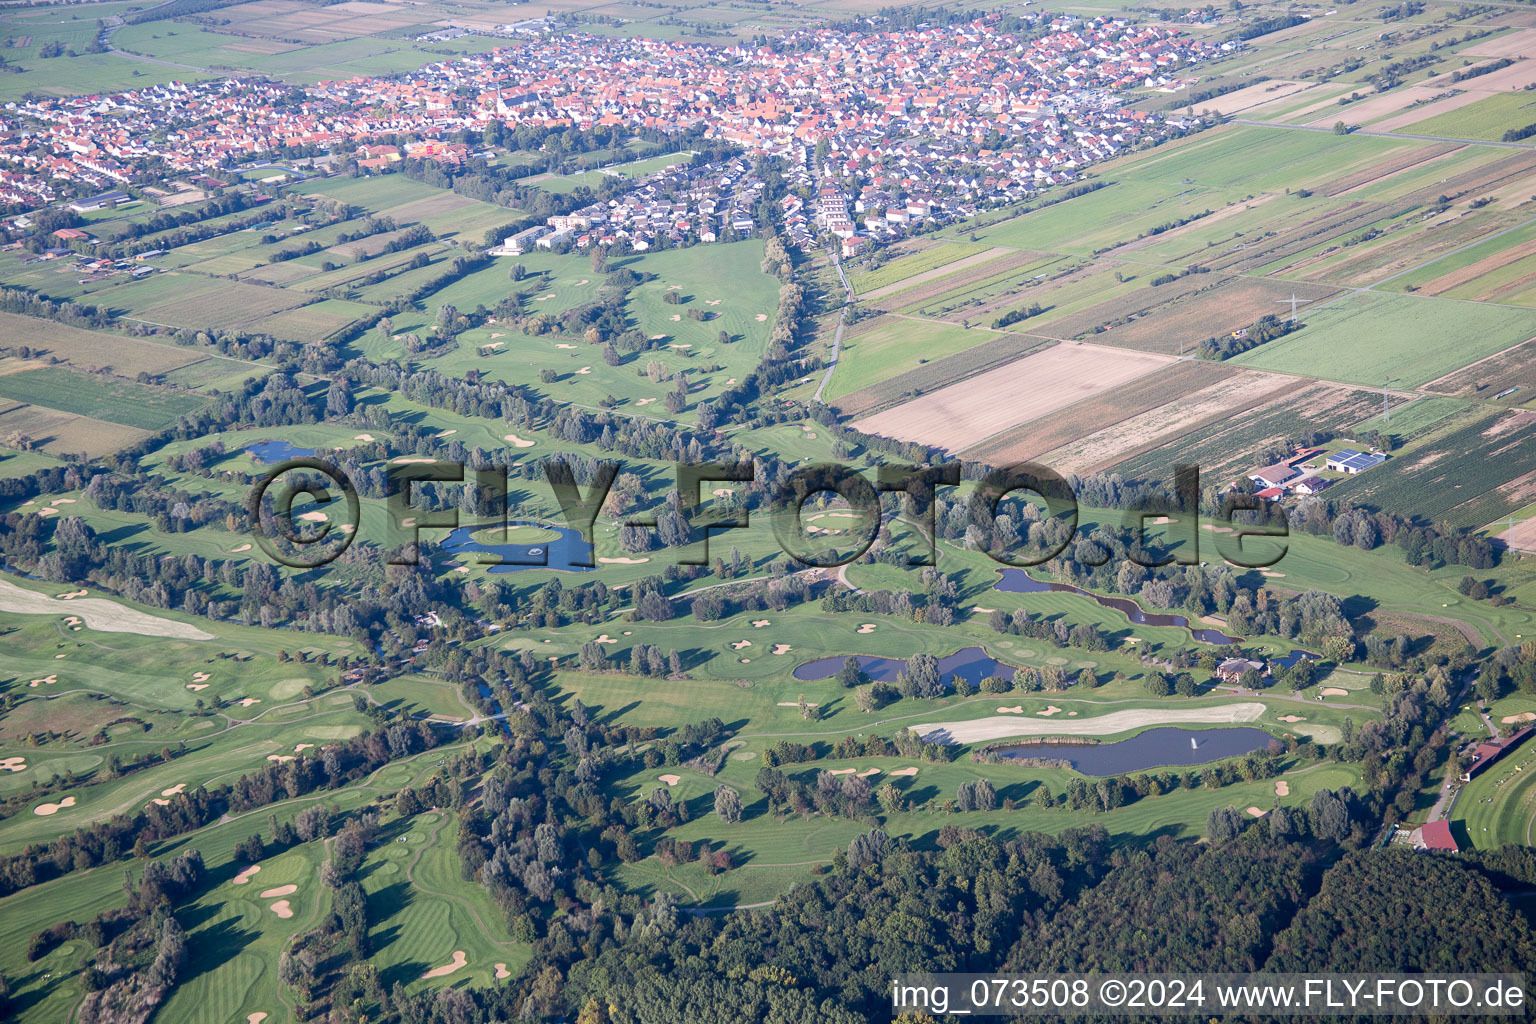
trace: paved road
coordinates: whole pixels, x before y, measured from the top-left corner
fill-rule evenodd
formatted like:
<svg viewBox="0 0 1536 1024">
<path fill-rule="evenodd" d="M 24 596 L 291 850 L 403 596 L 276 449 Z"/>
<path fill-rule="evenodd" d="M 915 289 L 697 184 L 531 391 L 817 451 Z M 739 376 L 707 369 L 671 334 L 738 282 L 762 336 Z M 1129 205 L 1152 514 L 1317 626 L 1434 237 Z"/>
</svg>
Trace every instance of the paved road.
<svg viewBox="0 0 1536 1024">
<path fill-rule="evenodd" d="M 834 371 L 839 357 L 842 339 L 846 323 L 846 314 L 847 310 L 846 305 L 839 314 L 839 318 L 832 344 L 832 352 L 824 374 L 813 396 L 813 400 L 819 403 Z M 853 293 L 837 255 L 829 250 L 832 261 L 845 291 L 846 301 L 852 303 Z"/>
<path fill-rule="evenodd" d="M 1381 131 L 1357 128 L 1349 134 L 1385 138 L 1443 142 L 1460 144 L 1493 146 L 1503 148 L 1526 149 L 1536 149 L 1536 144 L 1509 142 L 1501 142 L 1441 136 Z M 1277 122 L 1234 118 L 1231 122 L 1244 125 L 1332 133 L 1333 129 L 1329 126 L 1300 125 Z"/>
</svg>

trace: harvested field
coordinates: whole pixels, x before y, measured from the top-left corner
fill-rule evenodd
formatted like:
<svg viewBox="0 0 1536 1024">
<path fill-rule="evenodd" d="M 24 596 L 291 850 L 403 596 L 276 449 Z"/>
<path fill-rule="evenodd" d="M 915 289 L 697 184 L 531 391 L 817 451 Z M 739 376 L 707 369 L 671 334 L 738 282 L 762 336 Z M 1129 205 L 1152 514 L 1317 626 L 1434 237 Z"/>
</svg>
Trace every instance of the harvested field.
<svg viewBox="0 0 1536 1024">
<path fill-rule="evenodd" d="M 985 718 L 963 722 L 923 724 L 912 728 L 926 742 L 949 744 L 973 743 L 1019 736 L 1060 735 L 1078 735 L 1101 736 L 1153 726 L 1181 724 L 1232 724 L 1257 721 L 1265 712 L 1265 705 L 1258 703 L 1236 703 L 1214 707 L 1178 707 L 1129 709 L 1075 721 L 1043 721 L 1027 718 Z"/>
<path fill-rule="evenodd" d="M 1092 305 L 1079 312 L 1052 320 L 1040 330 L 1053 337 L 1065 340 L 1086 338 L 1091 335 L 1095 343 L 1099 343 L 1102 335 L 1122 322 L 1147 315 L 1152 311 L 1179 300 L 1219 286 L 1233 279 L 1224 275 L 1192 275 L 1158 287 L 1141 287 L 1112 299 Z"/>
<path fill-rule="evenodd" d="M 1424 390 L 1445 394 L 1489 400 L 1495 395 L 1515 387 L 1521 389 L 1502 400 L 1516 405 L 1522 404 L 1536 394 L 1536 345 L 1527 342 L 1461 369 L 1426 385 Z"/>
<path fill-rule="evenodd" d="M 1411 125 L 1432 117 L 1450 113 L 1477 101 L 1485 94 L 1468 91 L 1434 101 L 1374 122 L 1369 126 L 1371 130 L 1390 131 L 1404 129 Z"/>
<path fill-rule="evenodd" d="M 1234 414 L 1295 394 L 1302 386 L 1293 379 L 1270 374 L 1245 371 L 1200 388 L 1166 403 L 1088 434 L 1045 455 L 1042 460 L 1058 472 L 1084 474 L 1108 468 L 1193 432 L 1235 419 Z M 1171 473 L 1171 461 L 1163 470 Z"/>
<path fill-rule="evenodd" d="M 1199 108 L 1203 111 L 1208 109 L 1220 114 L 1229 115 L 1255 107 L 1261 104 L 1286 97 L 1311 87 L 1310 83 L 1298 81 L 1269 80 L 1199 103 Z"/>
<path fill-rule="evenodd" d="M 30 405 L 18 405 L 0 414 L 0 436 L 7 436 L 14 432 L 30 437 L 48 454 L 83 453 L 90 457 L 97 457 L 118 450 L 149 436 L 150 430 L 111 423 L 76 414 Z"/>
<path fill-rule="evenodd" d="M 968 350 L 943 358 L 861 389 L 834 401 L 837 408 L 846 415 L 863 416 L 875 410 L 943 387 L 992 369 L 1018 358 L 1049 343 L 1041 339 L 1022 335 L 988 335 L 988 340 Z"/>
<path fill-rule="evenodd" d="M 1193 360 L 1179 362 L 991 438 L 966 452 L 966 456 L 996 465 L 1039 459 L 1047 453 L 1169 403 L 1234 376 L 1236 371 L 1219 363 Z"/>
<path fill-rule="evenodd" d="M 913 274 L 901 280 L 864 292 L 859 292 L 860 298 L 866 301 L 874 302 L 889 295 L 902 292 L 927 282 L 957 274 L 974 275 L 979 268 L 1013 252 L 1005 248 L 990 248 L 985 250 L 933 268 Z"/>
<path fill-rule="evenodd" d="M 1361 169 L 1324 183 L 1312 191 L 1318 194 L 1333 197 L 1348 194 L 1357 189 L 1372 185 L 1378 185 L 1397 175 L 1465 148 L 1460 144 L 1446 143 L 1405 150 L 1390 156 L 1367 168 Z"/>
<path fill-rule="evenodd" d="M 1494 57 L 1520 57 L 1529 55 L 1536 51 L 1536 28 L 1525 28 L 1493 39 L 1481 40 L 1460 51 L 1461 56 Z"/>
<path fill-rule="evenodd" d="M 1316 284 L 1261 280 L 1232 277 L 1220 282 L 1216 286 L 1184 294 L 1091 338 L 1097 344 L 1117 345 L 1169 354 L 1188 353 L 1206 338 L 1223 335 L 1248 326 L 1266 314 L 1281 316 L 1289 314 L 1288 300 L 1294 293 L 1303 306 L 1338 294 L 1338 289 Z"/>
<path fill-rule="evenodd" d="M 1536 516 L 1522 521 L 1517 521 L 1511 530 L 1506 523 L 1502 528 L 1497 523 L 1491 524 L 1488 531 L 1490 535 L 1502 540 L 1513 550 L 1531 552 L 1536 550 Z"/>
<path fill-rule="evenodd" d="M 1160 479 L 1169 477 L 1175 464 L 1199 464 L 1203 475 L 1213 481 L 1254 466 L 1256 454 L 1276 449 L 1308 428 L 1323 428 L 1338 432 L 1378 410 L 1381 397 L 1375 392 L 1319 383 L 1302 383 L 1298 390 L 1282 386 L 1259 404 L 1251 406 L 1242 417 L 1221 416 L 1117 464 L 1116 471 L 1139 478 Z"/>
<path fill-rule="evenodd" d="M 1492 274 L 1506 266 L 1536 254 L 1536 238 L 1492 254 L 1467 266 L 1440 276 L 1424 284 L 1417 289 L 1418 294 L 1439 295 L 1447 293 Z M 1462 296 L 1479 300 L 1482 295 Z"/>
<path fill-rule="evenodd" d="M 917 441 L 956 451 L 972 446 L 986 438 L 1156 370 L 1168 362 L 1164 357 L 1115 349 L 1074 344 L 1050 347 L 964 382 L 937 391 L 853 424 L 855 429 L 905 440 Z M 1032 400 L 1021 403 L 1019 397 L 1028 394 Z"/>
<path fill-rule="evenodd" d="M 1428 103 L 1445 90 L 1420 86 L 1412 86 L 1374 95 L 1342 107 L 1334 106 L 1327 108 L 1307 124 L 1314 126 L 1329 126 L 1340 120 L 1355 125 L 1361 125 L 1403 110 L 1416 102 Z"/>
<path fill-rule="evenodd" d="M 199 329 L 229 328 L 246 324 L 265 316 L 301 305 L 310 299 L 305 295 L 292 293 L 279 288 L 181 275 L 184 283 L 177 298 L 132 311 L 126 318 L 158 325 Z"/>
<path fill-rule="evenodd" d="M 7 313 L 0 313 L 0 338 L 7 347 L 27 346 L 32 349 L 35 358 L 54 356 L 84 370 L 103 370 L 132 379 L 142 372 L 157 375 L 195 363 L 207 357 L 207 353 L 199 349 L 189 349 L 121 335 L 82 329 L 55 322 Z"/>
<path fill-rule="evenodd" d="M 970 299 L 976 302 L 975 293 L 981 292 L 992 298 L 991 292 L 1000 290 L 1006 295 L 1022 283 L 1022 278 L 1043 261 L 1054 262 L 1062 257 L 1028 250 L 1004 250 L 1005 255 L 990 260 L 973 271 L 954 273 L 954 265 L 942 268 L 942 273 L 912 287 L 902 286 L 871 302 L 875 307 L 893 311 L 920 312 L 930 306 L 941 306 L 947 302 L 954 304 Z M 968 306 L 964 312 L 975 317 L 977 312 Z M 1020 280 L 1011 282 L 1010 277 L 1016 273 Z"/>
</svg>

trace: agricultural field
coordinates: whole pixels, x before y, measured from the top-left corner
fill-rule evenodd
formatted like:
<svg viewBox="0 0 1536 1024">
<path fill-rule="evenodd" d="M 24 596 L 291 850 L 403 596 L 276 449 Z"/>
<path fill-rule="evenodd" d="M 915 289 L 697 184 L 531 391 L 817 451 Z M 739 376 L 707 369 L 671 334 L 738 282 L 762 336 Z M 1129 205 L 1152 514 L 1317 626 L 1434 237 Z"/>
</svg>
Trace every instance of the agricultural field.
<svg viewBox="0 0 1536 1024">
<path fill-rule="evenodd" d="M 1444 134 L 1479 140 L 1498 141 L 1506 131 L 1536 124 L 1536 98 L 1526 91 L 1485 96 L 1458 109 L 1422 119 L 1403 126 L 1403 131 L 1427 135 Z M 1532 71 L 1516 65 L 1505 70 L 1518 76 L 1522 85 L 1532 80 Z M 1496 77 L 1491 75 L 1474 81 L 1482 82 Z"/>
<path fill-rule="evenodd" d="M 1065 343 L 1028 355 L 965 382 L 940 389 L 889 410 L 855 422 L 856 430 L 924 443 L 952 451 L 961 451 L 987 438 L 1161 368 L 1168 361 L 1154 355 Z"/>
<path fill-rule="evenodd" d="M 888 378 L 924 367 L 931 363 L 990 342 L 997 335 L 939 322 L 880 317 L 855 325 L 845 334 L 842 351 L 826 395 L 832 400 L 878 384 Z"/>
<path fill-rule="evenodd" d="M 1354 294 L 1307 311 L 1302 329 L 1235 358 L 1234 363 L 1250 367 L 1319 378 L 1348 384 L 1413 386 L 1426 384 L 1483 357 L 1492 356 L 1527 340 L 1534 330 L 1528 313 L 1499 307 L 1381 294 Z"/>
</svg>

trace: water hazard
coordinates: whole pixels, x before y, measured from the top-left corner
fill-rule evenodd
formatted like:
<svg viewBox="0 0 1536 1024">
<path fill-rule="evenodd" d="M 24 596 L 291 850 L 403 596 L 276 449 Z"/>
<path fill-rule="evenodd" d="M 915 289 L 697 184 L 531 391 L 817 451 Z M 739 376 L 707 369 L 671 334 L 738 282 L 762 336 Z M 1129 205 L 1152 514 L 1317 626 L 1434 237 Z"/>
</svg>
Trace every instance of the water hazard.
<svg viewBox="0 0 1536 1024">
<path fill-rule="evenodd" d="M 1106 743 L 1024 743 L 997 750 L 1002 759 L 1046 759 L 1069 762 L 1076 771 L 1090 776 L 1111 776 L 1163 767 L 1176 767 L 1202 764 L 1265 749 L 1274 738 L 1262 729 L 1242 727 L 1195 730 L 1171 727 L 1152 728 L 1125 740 Z"/>
<path fill-rule="evenodd" d="M 1137 625 L 1178 627 L 1188 629 L 1196 641 L 1219 646 L 1238 643 L 1241 639 L 1216 629 L 1192 626 L 1186 617 L 1173 614 L 1148 613 L 1130 598 L 1102 596 L 1070 584 L 1038 581 L 1023 570 L 1015 567 L 999 570 L 1000 578 L 993 589 L 1003 592 L 1012 593 L 1069 592 L 1090 598 L 1102 606 L 1119 611 L 1132 623 Z"/>
<path fill-rule="evenodd" d="M 593 571 L 592 561 L 593 551 L 592 545 L 584 541 L 577 530 L 538 523 L 512 523 L 516 526 L 536 526 L 559 534 L 555 540 L 530 544 L 489 544 L 475 539 L 473 533 L 486 527 L 459 527 L 450 532 L 440 546 L 450 553 L 474 552 L 495 555 L 501 559 L 500 564 L 491 564 L 487 571 L 496 574 L 539 568 L 578 572 Z"/>
</svg>

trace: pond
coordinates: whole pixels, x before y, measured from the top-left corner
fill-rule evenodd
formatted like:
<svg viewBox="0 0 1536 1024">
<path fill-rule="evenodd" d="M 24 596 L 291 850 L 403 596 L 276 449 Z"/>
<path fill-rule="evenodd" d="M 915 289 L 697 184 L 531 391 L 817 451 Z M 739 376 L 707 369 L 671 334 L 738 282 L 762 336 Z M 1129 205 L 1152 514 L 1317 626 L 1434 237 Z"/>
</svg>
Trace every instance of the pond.
<svg viewBox="0 0 1536 1024">
<path fill-rule="evenodd" d="M 245 451 L 258 461 L 269 464 L 273 464 L 299 458 L 312 458 L 317 454 L 315 449 L 297 447 L 286 441 L 280 440 L 263 440 L 245 448 Z"/>
<path fill-rule="evenodd" d="M 997 750 L 1003 759 L 1049 759 L 1069 762 L 1076 771 L 1089 776 L 1111 776 L 1163 767 L 1175 767 L 1202 764 L 1265 749 L 1274 738 L 1263 730 L 1247 727 L 1194 730 L 1171 727 L 1160 727 L 1147 730 L 1128 739 L 1105 743 L 1024 743 Z"/>
<path fill-rule="evenodd" d="M 1067 592 L 1087 597 L 1104 607 L 1120 611 L 1132 624 L 1154 626 L 1170 626 L 1188 629 L 1196 641 L 1220 646 L 1237 643 L 1242 639 L 1215 629 L 1191 626 L 1188 619 L 1182 615 L 1147 613 L 1134 601 L 1128 598 L 1102 596 L 1070 584 L 1040 581 L 1033 578 L 1024 570 L 1016 568 L 999 569 L 1000 578 L 993 588 L 998 591 L 1012 593 Z"/>
<path fill-rule="evenodd" d="M 528 544 L 488 544 L 475 539 L 473 534 L 487 527 L 459 527 L 450 532 L 440 546 L 450 553 L 474 552 L 496 555 L 502 560 L 500 564 L 491 564 L 487 571 L 494 574 L 515 572 L 535 568 L 546 568 L 563 571 L 582 572 L 593 571 L 593 566 L 580 564 L 593 561 L 593 547 L 583 540 L 579 532 L 571 528 L 555 527 L 543 523 L 519 522 L 508 525 L 537 527 L 559 534 L 555 540 Z"/>
<path fill-rule="evenodd" d="M 991 658 L 981 647 L 967 647 L 937 661 L 942 680 L 949 684 L 955 678 L 964 678 L 974 686 L 987 676 L 1000 676 L 1011 680 L 1017 668 Z M 905 659 L 870 656 L 856 656 L 865 674 L 873 681 L 894 683 L 906 664 Z M 813 660 L 802 664 L 793 671 L 793 678 L 806 682 L 832 678 L 840 670 L 846 658 L 835 656 Z"/>
</svg>

